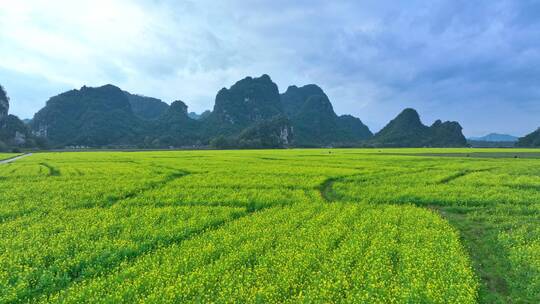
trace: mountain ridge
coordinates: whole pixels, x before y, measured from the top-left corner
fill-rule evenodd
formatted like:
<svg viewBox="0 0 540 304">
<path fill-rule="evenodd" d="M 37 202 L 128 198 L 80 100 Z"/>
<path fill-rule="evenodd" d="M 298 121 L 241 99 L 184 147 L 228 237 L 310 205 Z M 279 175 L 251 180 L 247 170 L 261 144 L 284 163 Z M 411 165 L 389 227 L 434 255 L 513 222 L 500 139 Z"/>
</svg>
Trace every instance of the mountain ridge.
<svg viewBox="0 0 540 304">
<path fill-rule="evenodd" d="M 518 147 L 540 147 L 540 127 L 534 131 L 524 136 L 519 138 L 515 145 Z"/>
<path fill-rule="evenodd" d="M 169 106 L 168 104 L 159 99 L 136 94 L 132 94 L 126 91 L 123 91 L 126 95 L 131 106 L 133 113 L 140 118 L 146 120 L 156 120 L 168 110 Z"/>
<path fill-rule="evenodd" d="M 483 136 L 477 137 L 471 137 L 467 140 L 478 141 L 501 142 L 514 142 L 518 141 L 519 137 L 514 136 L 506 134 L 496 133 L 490 133 L 488 134 Z"/>
<path fill-rule="evenodd" d="M 291 121 L 295 134 L 295 141 L 297 145 L 302 146 L 338 145 L 357 144 L 369 138 L 373 135 L 367 126 L 363 124 L 361 120 L 351 115 L 346 115 L 338 116 L 334 111 L 333 106 L 328 97 L 319 86 L 313 84 L 309 84 L 301 87 L 293 86 L 289 86 L 285 92 L 280 95 L 284 111 Z"/>
<path fill-rule="evenodd" d="M 423 124 L 417 111 L 411 108 L 406 108 L 401 112 L 384 127 L 374 135 L 372 139 L 368 141 L 372 146 L 395 147 L 463 147 L 467 146 L 467 142 L 462 133 L 462 128 L 459 123 L 452 121 L 445 121 L 437 120 L 429 127 Z"/>
<path fill-rule="evenodd" d="M 130 146 L 144 148 L 180 147 L 257 148 L 314 147 L 357 147 L 390 146 L 418 147 L 425 146 L 468 146 L 458 123 L 437 121 L 429 127 L 422 124 L 416 110 L 408 108 L 404 110 L 386 126 L 374 135 L 360 119 L 351 115 L 337 115 L 330 100 L 322 88 L 314 84 L 301 86 L 291 85 L 282 93 L 267 73 L 257 77 L 245 77 L 227 88 L 223 88 L 217 92 L 213 109 L 199 115 L 189 112 L 186 103 L 177 100 L 170 105 L 158 99 L 130 93 L 110 84 L 93 88 L 84 86 L 78 90 L 71 90 L 52 97 L 47 102 L 45 106 L 36 113 L 29 124 L 34 135 L 48 140 L 52 147 L 76 146 L 95 147 Z"/>
<path fill-rule="evenodd" d="M 10 151 L 8 150 L 16 151 L 20 147 L 30 148 L 38 145 L 42 146 L 42 141 L 32 136 L 28 125 L 16 116 L 9 113 L 10 101 L 6 91 L 3 86 L 0 85 L 0 151 Z"/>
</svg>

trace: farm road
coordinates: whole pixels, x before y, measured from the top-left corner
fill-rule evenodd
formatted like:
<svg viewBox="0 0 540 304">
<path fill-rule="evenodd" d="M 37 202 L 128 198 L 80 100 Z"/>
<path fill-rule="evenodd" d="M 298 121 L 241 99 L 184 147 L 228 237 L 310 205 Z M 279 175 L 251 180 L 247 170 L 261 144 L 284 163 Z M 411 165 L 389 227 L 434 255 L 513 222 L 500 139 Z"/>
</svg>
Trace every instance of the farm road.
<svg viewBox="0 0 540 304">
<path fill-rule="evenodd" d="M 28 154 L 23 154 L 15 157 L 3 160 L 0 161 L 0 164 L 5 164 L 16 161 L 16 160 L 32 155 L 32 153 L 26 153 Z"/>
</svg>

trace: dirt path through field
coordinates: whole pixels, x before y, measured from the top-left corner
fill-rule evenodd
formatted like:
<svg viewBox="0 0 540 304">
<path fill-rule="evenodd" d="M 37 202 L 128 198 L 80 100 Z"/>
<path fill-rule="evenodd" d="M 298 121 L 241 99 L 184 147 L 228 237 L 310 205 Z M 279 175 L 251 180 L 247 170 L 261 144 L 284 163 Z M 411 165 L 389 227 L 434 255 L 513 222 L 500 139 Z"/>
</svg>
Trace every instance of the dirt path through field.
<svg viewBox="0 0 540 304">
<path fill-rule="evenodd" d="M 0 164 L 5 164 L 13 162 L 17 160 L 25 157 L 30 156 L 33 154 L 31 153 L 27 153 L 15 157 L 3 160 L 0 161 Z"/>
</svg>

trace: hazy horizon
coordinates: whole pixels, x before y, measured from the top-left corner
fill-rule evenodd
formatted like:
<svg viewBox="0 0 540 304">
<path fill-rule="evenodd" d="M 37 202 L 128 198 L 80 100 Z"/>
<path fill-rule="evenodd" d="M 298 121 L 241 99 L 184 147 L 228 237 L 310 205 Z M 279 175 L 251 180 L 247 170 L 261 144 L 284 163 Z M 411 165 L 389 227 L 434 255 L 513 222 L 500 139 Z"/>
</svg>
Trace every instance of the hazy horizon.
<svg viewBox="0 0 540 304">
<path fill-rule="evenodd" d="M 540 87 L 535 80 L 540 76 L 540 1 L 409 1 L 400 3 L 375 1 L 249 1 L 224 1 L 217 3 L 209 1 L 48 1 L 34 0 L 19 2 L 0 0 L 0 57 L 0 81 L 12 99 L 10 112 L 23 118 L 29 118 L 44 105 L 48 98 L 70 89 L 111 83 L 132 93 L 159 98 L 168 103 L 180 99 L 189 106 L 189 111 L 200 112 L 213 107 L 215 94 L 223 87 L 228 87 L 244 77 L 269 74 L 282 92 L 290 85 L 317 84 L 325 90 L 338 114 L 351 114 L 358 117 L 375 132 L 406 107 L 416 108 L 425 124 L 430 125 L 435 119 L 459 121 L 467 137 L 498 133 L 522 136 L 540 127 Z"/>
</svg>

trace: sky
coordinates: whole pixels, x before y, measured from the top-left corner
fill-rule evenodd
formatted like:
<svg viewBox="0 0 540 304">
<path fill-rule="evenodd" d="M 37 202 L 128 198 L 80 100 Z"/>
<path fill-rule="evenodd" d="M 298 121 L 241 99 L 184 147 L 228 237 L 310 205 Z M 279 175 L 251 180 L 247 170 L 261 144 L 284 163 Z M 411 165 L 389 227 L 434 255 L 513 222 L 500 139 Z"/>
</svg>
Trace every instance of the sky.
<svg viewBox="0 0 540 304">
<path fill-rule="evenodd" d="M 0 81 L 12 99 L 10 112 L 23 118 L 31 118 L 50 97 L 74 88 L 112 84 L 130 92 L 159 98 L 168 103 L 181 99 L 195 112 L 212 109 L 216 93 L 223 87 L 228 87 L 244 77 L 269 74 L 282 93 L 291 85 L 317 84 L 327 93 L 337 113 L 357 116 L 375 132 L 407 106 L 417 109 L 424 123 L 430 125 L 435 119 L 459 121 L 466 136 L 477 136 L 495 132 L 521 136 L 540 127 L 540 0 L 501 1 L 497 0 L 361 1 L 289 0 L 196 0 L 192 1 L 128 0 L 0 0 Z"/>
</svg>

